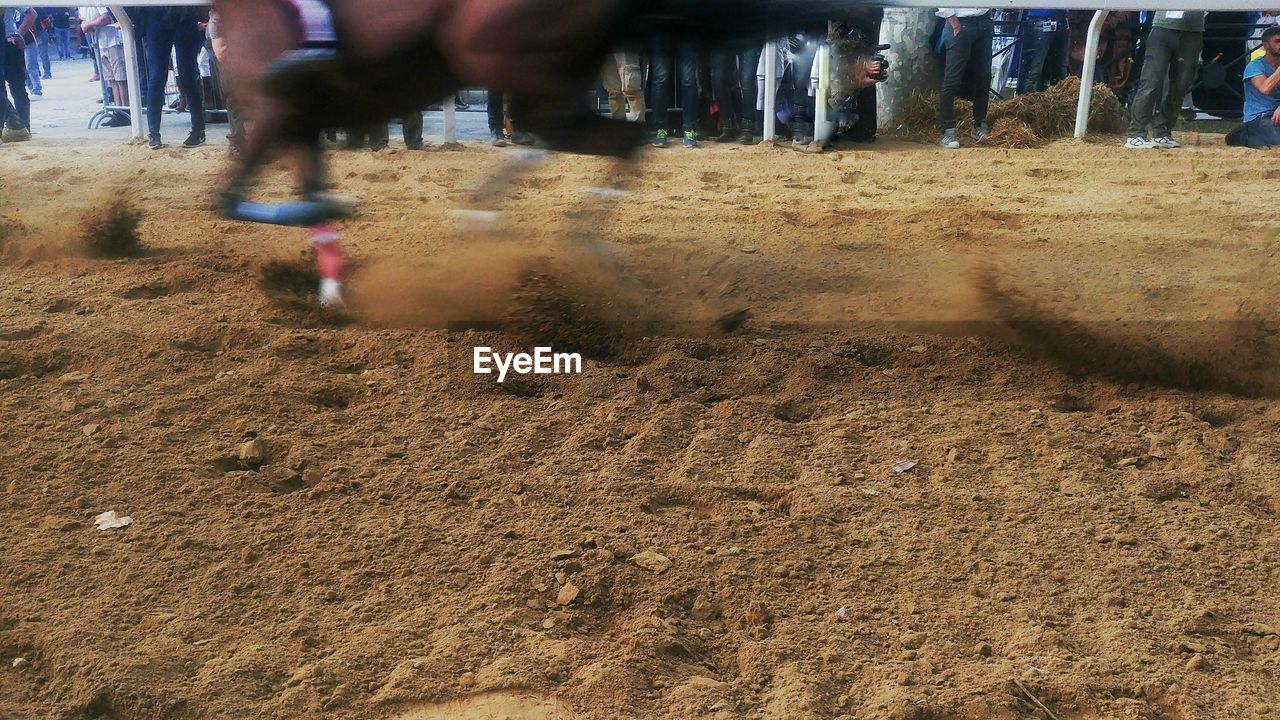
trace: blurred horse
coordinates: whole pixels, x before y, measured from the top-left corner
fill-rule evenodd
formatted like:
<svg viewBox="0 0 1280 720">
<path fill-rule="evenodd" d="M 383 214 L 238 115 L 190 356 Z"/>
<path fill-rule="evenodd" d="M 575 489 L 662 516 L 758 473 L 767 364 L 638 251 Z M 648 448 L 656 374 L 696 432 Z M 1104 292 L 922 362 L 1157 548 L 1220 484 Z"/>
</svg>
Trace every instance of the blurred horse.
<svg viewBox="0 0 1280 720">
<path fill-rule="evenodd" d="M 332 68 L 320 76 L 288 88 L 264 87 L 264 71 L 284 53 L 300 44 L 302 31 L 296 12 L 286 0 L 214 0 L 228 45 L 227 70 L 238 103 L 253 125 L 224 195 L 222 209 L 233 216 L 257 172 L 273 151 L 288 148 L 299 150 L 301 190 L 317 193 L 325 186 L 319 139 L 324 128 L 363 126 L 418 111 L 465 86 L 481 86 L 512 95 L 512 113 L 552 150 L 625 158 L 645 141 L 643 125 L 603 118 L 588 109 L 582 99 L 596 81 L 603 59 L 616 45 L 642 41 L 658 32 L 715 46 L 760 44 L 768 34 L 835 16 L 855 3 L 837 0 L 577 0 L 569 5 L 557 0 L 328 0 L 342 48 Z"/>
<path fill-rule="evenodd" d="M 644 124 L 608 119 L 590 111 L 583 99 L 596 82 L 605 57 L 615 46 L 643 42 L 657 33 L 714 47 L 754 46 L 793 27 L 825 21 L 858 4 L 849 0 L 575 0 L 570 4 L 557 0 L 327 0 L 340 48 L 327 70 L 285 87 L 265 80 L 282 54 L 297 47 L 304 37 L 298 11 L 288 0 L 213 0 L 227 45 L 226 69 L 237 104 L 249 121 L 249 132 L 220 200 L 220 211 L 233 218 L 311 226 L 342 216 L 350 208 L 323 193 L 326 181 L 319 137 L 325 128 L 359 127 L 414 113 L 465 86 L 480 86 L 510 94 L 513 116 L 552 150 L 625 159 L 646 141 Z M 292 149 L 297 152 L 302 203 L 267 205 L 245 201 L 256 174 L 275 152 Z M 865 87 L 876 80 L 864 71 L 850 89 Z"/>
</svg>

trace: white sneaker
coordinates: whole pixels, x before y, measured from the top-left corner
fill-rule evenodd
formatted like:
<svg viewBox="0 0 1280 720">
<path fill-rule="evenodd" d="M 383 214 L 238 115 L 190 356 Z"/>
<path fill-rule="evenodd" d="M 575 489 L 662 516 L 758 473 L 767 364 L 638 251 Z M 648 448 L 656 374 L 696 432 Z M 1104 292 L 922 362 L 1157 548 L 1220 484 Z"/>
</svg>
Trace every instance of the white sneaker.
<svg viewBox="0 0 1280 720">
<path fill-rule="evenodd" d="M 939 143 L 941 147 L 949 149 L 957 149 L 961 147 L 955 128 L 952 128 L 944 131 Z"/>
<path fill-rule="evenodd" d="M 1123 146 L 1127 149 L 1153 149 L 1159 147 L 1158 145 L 1142 137 L 1129 137 Z"/>
<path fill-rule="evenodd" d="M 1170 136 L 1166 135 L 1161 137 L 1153 138 L 1152 143 L 1154 145 L 1161 148 L 1179 148 L 1180 144 Z"/>
</svg>

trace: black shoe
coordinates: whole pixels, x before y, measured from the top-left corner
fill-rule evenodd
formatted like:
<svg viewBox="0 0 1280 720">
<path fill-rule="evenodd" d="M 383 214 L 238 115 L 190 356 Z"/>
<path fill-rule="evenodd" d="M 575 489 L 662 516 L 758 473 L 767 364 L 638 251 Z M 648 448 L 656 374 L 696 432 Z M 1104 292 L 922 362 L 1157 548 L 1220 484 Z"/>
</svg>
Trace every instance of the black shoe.
<svg viewBox="0 0 1280 720">
<path fill-rule="evenodd" d="M 525 131 L 513 131 L 511 141 L 515 144 L 525 146 L 531 146 L 536 142 L 536 138 L 532 134 Z"/>
<path fill-rule="evenodd" d="M 163 147 L 159 133 L 150 133 L 148 139 L 148 147 L 153 150 L 159 149 Z"/>
<path fill-rule="evenodd" d="M 743 129 L 736 139 L 741 145 L 754 145 L 759 142 L 756 138 L 752 130 L 748 129 Z"/>
<path fill-rule="evenodd" d="M 124 127 L 132 124 L 129 117 L 117 114 L 113 114 L 110 118 L 101 123 L 101 127 Z"/>
<path fill-rule="evenodd" d="M 206 138 L 204 133 L 195 131 L 192 131 L 182 145 L 185 148 L 194 148 L 202 146 L 206 143 Z"/>
<path fill-rule="evenodd" d="M 732 124 L 726 124 L 721 134 L 713 138 L 713 141 L 717 143 L 726 143 L 739 141 L 740 135 L 740 131 Z"/>
</svg>

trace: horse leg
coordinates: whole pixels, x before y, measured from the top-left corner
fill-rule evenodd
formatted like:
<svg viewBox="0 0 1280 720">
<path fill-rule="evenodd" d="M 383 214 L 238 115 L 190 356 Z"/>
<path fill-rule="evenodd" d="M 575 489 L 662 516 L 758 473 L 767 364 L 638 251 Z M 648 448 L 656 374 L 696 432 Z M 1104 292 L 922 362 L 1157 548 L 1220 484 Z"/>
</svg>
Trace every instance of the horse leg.
<svg viewBox="0 0 1280 720">
<path fill-rule="evenodd" d="M 309 227 L 308 232 L 315 254 L 315 265 L 319 279 L 318 295 L 321 308 L 340 307 L 344 305 L 341 292 L 345 263 L 345 255 L 340 244 L 338 230 L 327 221 L 321 221 Z M 298 133 L 294 139 L 298 148 L 300 195 L 307 201 L 328 205 L 347 204 L 344 198 L 324 192 L 327 188 L 322 150 L 320 146 L 320 132 Z"/>
<path fill-rule="evenodd" d="M 597 258 L 613 265 L 621 264 L 617 249 L 607 245 L 600 237 L 613 219 L 621 203 L 632 196 L 631 188 L 635 186 L 641 175 L 639 162 L 627 157 L 620 157 L 608 163 L 601 183 L 583 189 L 586 195 L 585 202 L 568 214 L 568 228 L 565 237 L 573 244 L 588 251 Z"/>
<path fill-rule="evenodd" d="M 468 207 L 451 211 L 461 230 L 468 232 L 492 232 L 501 228 L 500 205 L 508 190 L 515 181 L 526 174 L 531 168 L 547 159 L 550 155 L 544 150 L 527 150 L 525 151 L 514 151 L 508 154 L 503 165 L 481 185 L 472 191 L 467 203 Z"/>
<path fill-rule="evenodd" d="M 234 217 L 238 205 L 244 200 L 259 171 L 277 142 L 284 124 L 286 109 L 278 103 L 265 103 L 255 119 L 242 143 L 238 159 L 220 196 L 219 209 L 224 215 Z"/>
<path fill-rule="evenodd" d="M 345 256 L 341 247 L 337 230 L 326 222 L 309 228 L 310 240 L 315 251 L 316 269 L 320 279 L 318 292 L 320 305 L 324 307 L 341 307 L 343 303 L 341 292 L 342 277 L 345 264 Z"/>
</svg>

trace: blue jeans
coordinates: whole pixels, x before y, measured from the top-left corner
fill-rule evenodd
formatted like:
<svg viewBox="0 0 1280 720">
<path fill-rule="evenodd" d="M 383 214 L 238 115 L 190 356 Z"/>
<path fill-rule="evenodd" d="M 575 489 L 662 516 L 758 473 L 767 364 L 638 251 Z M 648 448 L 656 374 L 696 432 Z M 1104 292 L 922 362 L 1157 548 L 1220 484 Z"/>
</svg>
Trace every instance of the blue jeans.
<svg viewBox="0 0 1280 720">
<path fill-rule="evenodd" d="M 1069 36 L 1065 19 L 1031 17 L 1027 19 L 1024 32 L 1016 94 L 1040 91 L 1068 76 L 1068 62 Z M 1056 29 L 1052 29 L 1047 23 L 1057 23 Z"/>
<path fill-rule="evenodd" d="M 64 60 L 72 59 L 70 44 L 71 32 L 70 28 L 55 28 L 54 31 L 57 50 L 59 59 Z"/>
<path fill-rule="evenodd" d="M 147 120 L 149 134 L 159 135 L 161 113 L 165 105 L 165 85 L 168 78 L 170 51 L 176 49 L 177 65 L 177 81 L 186 97 L 190 113 L 193 133 L 205 133 L 205 122 L 197 58 L 203 43 L 203 37 L 195 23 L 184 23 L 176 27 L 159 22 L 148 23 L 144 40 L 147 75 Z"/>
<path fill-rule="evenodd" d="M 37 34 L 37 44 L 38 52 L 43 71 L 43 77 L 51 79 L 51 66 L 48 48 L 50 38 L 47 31 L 39 31 Z"/>
<path fill-rule="evenodd" d="M 718 106 L 722 123 L 742 129 L 752 129 L 754 125 L 757 90 L 756 71 L 762 50 L 757 47 L 735 52 L 715 51 L 711 54 L 710 78 L 713 96 Z"/>
<path fill-rule="evenodd" d="M 649 105 L 653 114 L 655 129 L 669 129 L 669 111 L 672 99 L 672 60 L 675 55 L 678 63 L 682 130 L 696 130 L 699 101 L 697 70 L 699 48 L 692 43 L 682 42 L 676 47 L 674 40 L 667 36 L 659 36 L 651 44 L 651 67 L 650 76 L 651 90 Z"/>
<path fill-rule="evenodd" d="M 1242 124 L 1226 135 L 1226 144 L 1234 146 L 1240 146 L 1258 149 L 1265 149 L 1275 147 L 1280 147 L 1280 129 L 1271 123 L 1271 113 L 1265 113 L 1250 121 Z"/>
<path fill-rule="evenodd" d="M 38 44 L 36 43 L 31 43 L 26 45 L 24 51 L 25 61 L 26 81 L 28 86 L 34 94 L 38 95 L 42 94 L 41 74 L 40 70 Z"/>
</svg>

